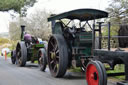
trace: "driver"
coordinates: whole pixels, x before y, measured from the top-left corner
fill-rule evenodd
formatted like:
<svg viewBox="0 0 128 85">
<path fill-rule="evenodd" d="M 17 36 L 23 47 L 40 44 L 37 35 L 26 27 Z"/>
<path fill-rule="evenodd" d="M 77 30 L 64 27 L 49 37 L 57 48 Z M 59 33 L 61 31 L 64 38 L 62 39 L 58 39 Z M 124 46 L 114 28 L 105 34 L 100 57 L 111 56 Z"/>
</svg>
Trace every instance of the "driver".
<svg viewBox="0 0 128 85">
<path fill-rule="evenodd" d="M 32 40 L 32 36 L 30 34 L 26 33 L 25 32 L 24 38 L 25 42 L 31 42 Z"/>
</svg>

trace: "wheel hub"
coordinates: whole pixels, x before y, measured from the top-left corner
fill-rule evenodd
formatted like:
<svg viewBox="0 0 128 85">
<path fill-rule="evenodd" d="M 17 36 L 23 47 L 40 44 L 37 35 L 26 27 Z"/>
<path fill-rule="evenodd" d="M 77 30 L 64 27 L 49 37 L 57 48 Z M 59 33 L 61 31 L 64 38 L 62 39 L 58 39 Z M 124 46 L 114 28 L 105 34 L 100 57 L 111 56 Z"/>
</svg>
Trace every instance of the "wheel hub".
<svg viewBox="0 0 128 85">
<path fill-rule="evenodd" d="M 19 64 L 23 63 L 22 62 L 20 58 L 19 60 Z"/>
<path fill-rule="evenodd" d="M 95 71 L 94 73 L 90 74 L 91 79 L 97 80 L 97 75 Z"/>
<path fill-rule="evenodd" d="M 96 65 L 90 64 L 87 68 L 86 74 L 88 75 L 86 75 L 87 79 L 88 85 L 99 85 L 99 77 L 97 68 L 94 66 Z"/>
<path fill-rule="evenodd" d="M 55 51 L 54 53 L 53 51 L 51 54 L 51 59 L 54 59 L 56 55 Z"/>
<path fill-rule="evenodd" d="M 41 64 L 42 62 L 42 58 L 40 56 L 39 61 Z"/>
<path fill-rule="evenodd" d="M 107 76 L 105 72 L 106 72 L 104 66 L 103 68 L 103 64 L 99 61 L 90 61 L 87 66 L 86 71 L 86 78 L 88 85 L 107 85 Z"/>
<path fill-rule="evenodd" d="M 94 77 L 94 80 L 97 80 L 97 73 L 95 72 L 93 73 Z"/>
</svg>

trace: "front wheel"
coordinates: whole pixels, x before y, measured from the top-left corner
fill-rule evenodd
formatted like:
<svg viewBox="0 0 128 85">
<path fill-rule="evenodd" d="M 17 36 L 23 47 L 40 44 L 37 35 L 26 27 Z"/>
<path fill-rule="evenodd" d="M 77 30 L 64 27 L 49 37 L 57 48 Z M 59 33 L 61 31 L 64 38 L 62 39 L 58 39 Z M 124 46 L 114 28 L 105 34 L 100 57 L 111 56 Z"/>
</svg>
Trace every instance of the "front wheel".
<svg viewBox="0 0 128 85">
<path fill-rule="evenodd" d="M 27 50 L 26 46 L 24 42 L 21 42 L 17 44 L 16 51 L 16 59 L 17 65 L 21 67 L 21 66 L 25 66 L 27 59 Z"/>
<path fill-rule="evenodd" d="M 105 68 L 101 62 L 99 61 L 90 61 L 87 66 L 86 71 L 86 78 L 88 85 L 107 85 L 107 77 Z"/>
</svg>

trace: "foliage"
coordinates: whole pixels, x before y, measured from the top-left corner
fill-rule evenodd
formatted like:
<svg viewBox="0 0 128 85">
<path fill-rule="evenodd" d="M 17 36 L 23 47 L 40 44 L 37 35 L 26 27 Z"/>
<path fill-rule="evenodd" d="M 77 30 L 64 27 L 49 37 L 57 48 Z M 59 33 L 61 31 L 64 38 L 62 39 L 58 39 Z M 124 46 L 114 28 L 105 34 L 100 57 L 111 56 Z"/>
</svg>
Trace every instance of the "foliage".
<svg viewBox="0 0 128 85">
<path fill-rule="evenodd" d="M 34 35 L 34 36 L 42 38 L 44 40 L 48 40 L 48 38 L 51 32 L 50 23 L 48 23 L 47 19 L 50 15 L 51 13 L 46 12 L 46 10 L 37 10 L 33 15 L 32 13 L 30 17 L 32 17 L 27 19 L 27 23 L 26 27 L 28 28 L 26 28 L 30 33 L 30 34 Z"/>
<path fill-rule="evenodd" d="M 25 23 L 26 27 L 25 29 L 26 31 L 27 32 L 34 36 L 41 38 L 44 40 L 48 40 L 48 38 L 51 32 L 50 27 L 50 23 L 47 22 L 47 18 L 49 17 L 51 13 L 49 13 L 44 10 L 40 11 L 42 10 L 38 10 L 33 14 L 32 14 L 27 18 L 24 19 L 18 18 L 14 21 L 12 22 L 10 22 L 9 27 L 9 32 L 11 40 L 20 40 L 20 37 L 21 33 L 20 35 L 21 31 L 20 26 L 21 24 Z M 21 23 L 22 21 L 23 23 Z"/>
<path fill-rule="evenodd" d="M 119 64 L 115 66 L 114 70 L 108 70 L 107 73 L 117 73 L 124 72 L 125 71 L 124 66 L 124 64 Z M 125 78 L 125 76 L 115 76 L 115 78 L 122 80 L 126 79 Z"/>
<path fill-rule="evenodd" d="M 12 45 L 11 44 L 11 40 L 10 40 L 6 38 L 0 38 L 0 50 L 3 48 L 9 48 L 9 50 Z"/>
<path fill-rule="evenodd" d="M 21 17 L 22 15 L 23 17 L 27 15 L 27 13 L 26 13 L 28 8 L 32 7 L 34 4 L 35 2 L 36 4 L 36 0 L 24 0 L 24 7 L 22 7 L 21 11 L 20 15 L 21 13 Z"/>
<path fill-rule="evenodd" d="M 0 0 L 0 10 L 3 11 L 14 10 L 18 12 L 20 11 L 20 8 L 24 6 L 24 0 Z"/>
<path fill-rule="evenodd" d="M 118 35 L 119 26 L 117 25 L 118 26 L 114 25 L 111 25 L 110 34 L 111 36 Z M 108 28 L 106 27 L 104 27 L 102 32 L 103 34 L 103 36 L 107 36 L 108 34 Z"/>
<path fill-rule="evenodd" d="M 128 0 L 112 0 L 109 5 L 107 9 L 106 9 L 109 13 L 109 18 L 110 16 L 109 21 L 110 23 L 111 21 L 111 36 L 114 35 L 118 35 L 119 25 L 122 24 L 127 24 L 128 22 L 128 7 L 127 3 L 128 5 Z M 104 29 L 103 31 L 103 35 L 107 35 L 108 33 L 108 29 Z"/>
<path fill-rule="evenodd" d="M 77 68 L 72 68 L 68 71 L 73 72 L 82 72 L 81 68 L 79 67 L 75 67 Z"/>
<path fill-rule="evenodd" d="M 10 41 L 11 45 L 9 48 L 9 49 L 14 50 L 16 48 L 17 42 L 18 41 L 14 41 L 12 40 Z"/>
<path fill-rule="evenodd" d="M 0 0 L 0 11 L 5 11 L 14 10 L 14 11 L 19 13 L 23 15 L 25 15 L 25 13 L 27 9 L 28 8 L 33 6 L 36 1 L 37 0 Z"/>
<path fill-rule="evenodd" d="M 7 57 L 11 57 L 11 53 L 10 51 L 7 55 Z"/>
<path fill-rule="evenodd" d="M 9 43 L 9 40 L 5 38 L 0 38 L 0 45 L 7 43 Z"/>
<path fill-rule="evenodd" d="M 19 19 L 18 17 L 16 21 L 13 21 L 9 23 L 9 31 L 10 39 L 13 40 L 20 40 L 20 34 L 21 36 L 20 28 L 20 24 Z"/>
<path fill-rule="evenodd" d="M 106 9 L 109 13 L 110 19 L 111 17 L 110 21 L 115 22 L 121 23 L 124 22 L 128 23 L 128 0 L 112 0 L 111 3 L 110 3 L 108 8 Z"/>
</svg>

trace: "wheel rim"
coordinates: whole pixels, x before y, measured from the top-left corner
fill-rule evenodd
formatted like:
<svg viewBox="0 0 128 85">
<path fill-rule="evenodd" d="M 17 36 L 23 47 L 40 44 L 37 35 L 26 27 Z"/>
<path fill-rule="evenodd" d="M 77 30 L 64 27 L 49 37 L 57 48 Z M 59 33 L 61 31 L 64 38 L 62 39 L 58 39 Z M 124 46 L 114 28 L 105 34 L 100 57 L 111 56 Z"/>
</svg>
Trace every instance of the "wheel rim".
<svg viewBox="0 0 128 85">
<path fill-rule="evenodd" d="M 44 56 L 43 55 L 40 51 L 39 56 L 39 64 L 41 68 L 43 65 L 42 66 L 43 62 L 43 58 L 40 56 Z"/>
<path fill-rule="evenodd" d="M 13 51 L 11 53 L 11 58 L 12 64 L 14 62 Z"/>
<path fill-rule="evenodd" d="M 99 64 L 102 70 L 103 76 L 103 85 L 107 85 L 107 77 L 106 70 L 103 64 L 99 61 L 97 61 Z"/>
<path fill-rule="evenodd" d="M 17 49 L 17 59 L 19 64 L 21 64 L 22 63 L 21 58 L 21 48 L 19 46 Z"/>
<path fill-rule="evenodd" d="M 15 63 L 15 60 L 12 56 L 11 61 L 12 59 L 12 63 Z"/>
<path fill-rule="evenodd" d="M 98 71 L 95 65 L 91 64 L 89 64 L 87 68 L 86 75 L 86 79 L 88 83 L 88 85 L 99 85 L 99 76 Z"/>
<path fill-rule="evenodd" d="M 50 70 L 53 74 L 54 75 L 56 75 L 59 68 L 59 51 L 56 39 L 52 37 L 52 39 L 50 39 L 48 47 L 48 62 Z"/>
</svg>

